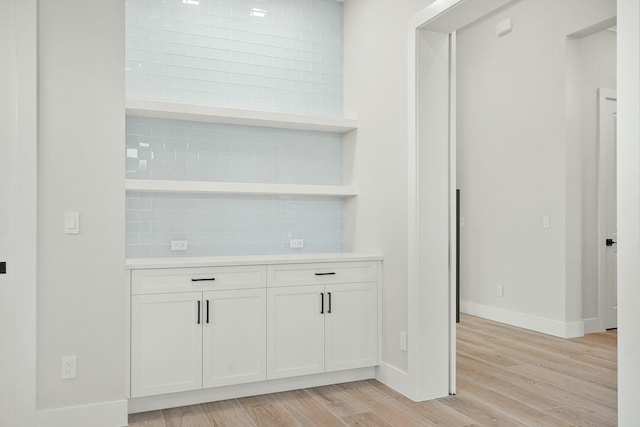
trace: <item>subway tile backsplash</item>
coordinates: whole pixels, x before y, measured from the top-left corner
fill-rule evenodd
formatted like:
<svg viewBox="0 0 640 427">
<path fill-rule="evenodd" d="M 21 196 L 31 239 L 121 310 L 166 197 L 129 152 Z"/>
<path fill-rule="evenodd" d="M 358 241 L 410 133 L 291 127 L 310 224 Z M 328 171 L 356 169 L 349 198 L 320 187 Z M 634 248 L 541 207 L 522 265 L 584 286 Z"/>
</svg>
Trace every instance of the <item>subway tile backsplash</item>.
<svg viewBox="0 0 640 427">
<path fill-rule="evenodd" d="M 126 15 L 127 97 L 330 116 L 343 116 L 343 76 L 342 3 L 335 0 L 127 0 Z M 343 251 L 343 202 L 342 198 L 126 192 L 126 252 L 128 258 L 339 252 Z M 127 117 L 125 157 L 127 179 L 328 185 L 343 185 L 343 145 L 342 134 L 135 117 Z M 188 240 L 188 251 L 170 251 L 171 240 Z M 289 239 L 304 239 L 304 249 L 289 249 Z"/>
<path fill-rule="evenodd" d="M 127 93 L 129 97 L 234 107 L 335 116 L 343 115 L 343 14 L 342 3 L 335 0 L 127 0 L 126 18 Z"/>
<path fill-rule="evenodd" d="M 126 202 L 126 253 L 128 258 L 151 257 L 239 255 L 332 252 L 341 252 L 343 248 L 343 201 L 338 198 L 295 198 L 272 196 L 230 196 L 224 195 L 128 192 Z M 171 240 L 188 240 L 188 251 L 170 251 Z M 304 239 L 304 249 L 289 249 L 289 239 Z"/>
<path fill-rule="evenodd" d="M 343 172 L 343 142 L 341 134 L 334 133 L 206 123 L 135 117 L 126 117 L 126 177 L 132 179 L 154 179 L 200 181 L 270 183 L 289 184 L 341 185 Z"/>
</svg>

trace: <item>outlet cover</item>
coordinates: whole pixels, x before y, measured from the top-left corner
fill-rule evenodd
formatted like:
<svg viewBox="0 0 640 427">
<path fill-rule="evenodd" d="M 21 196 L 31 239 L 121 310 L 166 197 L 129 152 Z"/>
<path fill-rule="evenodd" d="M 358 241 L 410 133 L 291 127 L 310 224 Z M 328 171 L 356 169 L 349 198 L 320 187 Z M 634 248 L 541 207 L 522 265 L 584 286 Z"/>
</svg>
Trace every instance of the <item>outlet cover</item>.
<svg viewBox="0 0 640 427">
<path fill-rule="evenodd" d="M 292 248 L 304 248 L 304 239 L 290 239 L 289 242 L 289 247 Z"/>
<path fill-rule="evenodd" d="M 188 241 L 186 240 L 181 240 L 177 241 L 171 241 L 171 250 L 174 251 L 184 251 L 188 249 Z"/>
<path fill-rule="evenodd" d="M 71 379 L 76 378 L 76 356 L 66 356 L 62 358 L 62 368 L 61 379 Z"/>
</svg>

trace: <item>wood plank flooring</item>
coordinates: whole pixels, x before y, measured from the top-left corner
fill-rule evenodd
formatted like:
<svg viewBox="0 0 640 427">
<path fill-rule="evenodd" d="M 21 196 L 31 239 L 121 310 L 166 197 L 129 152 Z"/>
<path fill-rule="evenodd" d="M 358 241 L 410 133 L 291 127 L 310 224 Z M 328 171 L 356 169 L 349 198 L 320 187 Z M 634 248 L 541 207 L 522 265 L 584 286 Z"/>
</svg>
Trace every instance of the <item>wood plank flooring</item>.
<svg viewBox="0 0 640 427">
<path fill-rule="evenodd" d="M 470 426 L 615 426 L 617 422 L 617 330 L 588 335 L 577 339 L 565 340 L 470 316 L 463 315 L 457 330 L 458 358 L 457 395 L 427 402 L 415 403 L 374 380 L 356 382 L 151 412 L 129 415 L 129 427 L 284 426 L 442 426 L 459 427 Z"/>
</svg>

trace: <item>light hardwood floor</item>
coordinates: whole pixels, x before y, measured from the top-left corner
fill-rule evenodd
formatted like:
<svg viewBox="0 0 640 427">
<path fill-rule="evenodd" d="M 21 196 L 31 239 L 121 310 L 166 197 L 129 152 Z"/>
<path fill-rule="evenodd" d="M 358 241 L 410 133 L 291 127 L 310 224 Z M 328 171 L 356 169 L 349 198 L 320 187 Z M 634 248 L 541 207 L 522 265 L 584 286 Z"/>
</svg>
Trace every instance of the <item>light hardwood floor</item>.
<svg viewBox="0 0 640 427">
<path fill-rule="evenodd" d="M 427 402 L 415 403 L 374 380 L 364 381 L 226 401 L 130 415 L 130 427 L 278 426 L 495 426 L 615 426 L 617 422 L 617 334 L 615 330 L 571 340 L 565 340 L 469 316 L 464 315 L 457 329 L 458 357 L 458 395 Z"/>
</svg>

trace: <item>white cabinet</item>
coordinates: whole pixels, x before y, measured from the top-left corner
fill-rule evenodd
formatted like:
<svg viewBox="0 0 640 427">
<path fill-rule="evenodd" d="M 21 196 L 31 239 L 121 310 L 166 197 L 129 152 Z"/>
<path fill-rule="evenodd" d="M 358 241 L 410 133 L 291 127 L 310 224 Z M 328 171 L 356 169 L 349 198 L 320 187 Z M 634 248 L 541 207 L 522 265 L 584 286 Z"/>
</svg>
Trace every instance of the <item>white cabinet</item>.
<svg viewBox="0 0 640 427">
<path fill-rule="evenodd" d="M 172 294 L 140 295 L 132 296 L 131 333 L 131 392 L 134 397 L 198 389 L 202 387 L 202 326 L 199 319 L 197 306 L 201 301 L 201 292 Z"/>
<path fill-rule="evenodd" d="M 268 365 L 267 370 L 269 379 L 320 373 L 324 371 L 324 315 L 321 309 L 324 286 L 279 287 L 268 289 L 267 294 L 267 334 L 268 348 L 267 355 Z"/>
<path fill-rule="evenodd" d="M 258 381 L 266 379 L 266 312 L 265 266 L 139 270 L 132 273 L 131 338 L 131 397 L 138 397 Z M 198 291 L 184 292 L 189 289 L 198 289 Z"/>
<path fill-rule="evenodd" d="M 323 264 L 281 265 L 268 267 L 267 316 L 267 339 L 268 343 L 267 358 L 267 378 L 272 379 L 358 368 L 377 365 L 377 282 L 358 282 L 362 280 L 376 280 L 376 263 L 342 263 L 337 265 Z M 332 284 L 320 285 L 316 282 L 329 282 Z M 280 284 L 290 285 L 296 282 L 300 285 L 284 286 Z M 347 283 L 334 283 L 342 281 Z"/>
<path fill-rule="evenodd" d="M 265 289 L 253 289 L 249 290 L 239 290 L 204 292 L 203 347 L 203 387 L 205 388 L 258 381 L 266 379 L 266 341 L 265 314 L 266 306 Z"/>
<path fill-rule="evenodd" d="M 188 391 L 375 366 L 378 362 L 378 261 L 333 262 L 169 268 L 140 268 L 131 270 L 131 397 L 135 398 L 170 393 Z"/>
<path fill-rule="evenodd" d="M 325 289 L 327 296 L 330 301 L 330 311 L 325 316 L 325 372 L 343 370 L 368 366 L 374 366 L 378 364 L 377 355 L 377 283 L 355 283 L 351 284 L 327 285 Z"/>
</svg>

